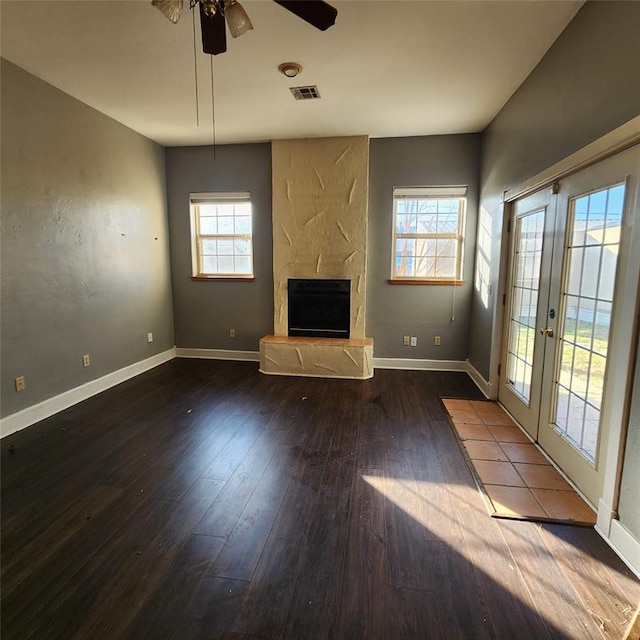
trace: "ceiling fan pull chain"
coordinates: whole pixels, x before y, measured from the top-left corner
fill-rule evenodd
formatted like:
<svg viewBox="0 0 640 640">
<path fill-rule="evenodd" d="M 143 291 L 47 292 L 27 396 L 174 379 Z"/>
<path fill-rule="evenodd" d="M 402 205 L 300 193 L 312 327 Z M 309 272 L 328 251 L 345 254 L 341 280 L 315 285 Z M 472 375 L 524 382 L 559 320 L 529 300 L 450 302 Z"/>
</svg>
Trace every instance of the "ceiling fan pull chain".
<svg viewBox="0 0 640 640">
<path fill-rule="evenodd" d="M 197 61 L 196 38 L 195 13 L 196 12 L 192 12 L 193 41 L 194 67 L 194 74 L 195 96 L 196 118 L 196 126 L 199 127 L 199 95 L 198 84 Z"/>
<path fill-rule="evenodd" d="M 215 99 L 214 82 L 213 55 L 210 55 L 210 67 L 211 89 L 211 94 L 212 134 L 213 154 L 214 162 L 216 158 L 216 140 L 215 117 Z"/>
</svg>

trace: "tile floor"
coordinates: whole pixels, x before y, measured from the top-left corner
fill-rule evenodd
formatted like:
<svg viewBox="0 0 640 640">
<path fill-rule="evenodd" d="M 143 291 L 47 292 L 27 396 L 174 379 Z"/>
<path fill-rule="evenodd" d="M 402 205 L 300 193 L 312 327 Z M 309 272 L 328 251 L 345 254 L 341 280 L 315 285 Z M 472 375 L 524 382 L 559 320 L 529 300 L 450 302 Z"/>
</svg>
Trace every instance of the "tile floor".
<svg viewBox="0 0 640 640">
<path fill-rule="evenodd" d="M 595 524 L 596 516 L 593 511 L 565 480 L 540 451 L 497 403 L 488 401 L 475 401 L 442 398 L 443 403 L 449 414 L 454 427 L 483 486 L 486 495 L 493 507 L 493 516 L 500 517 L 562 521 L 591 526 Z"/>
</svg>

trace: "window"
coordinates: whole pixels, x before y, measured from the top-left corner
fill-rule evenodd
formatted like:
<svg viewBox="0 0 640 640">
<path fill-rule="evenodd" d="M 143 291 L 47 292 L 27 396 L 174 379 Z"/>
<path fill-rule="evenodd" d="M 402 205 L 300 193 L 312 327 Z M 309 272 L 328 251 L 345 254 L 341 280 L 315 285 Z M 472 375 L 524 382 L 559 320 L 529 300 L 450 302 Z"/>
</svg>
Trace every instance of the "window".
<svg viewBox="0 0 640 640">
<path fill-rule="evenodd" d="M 252 210 L 249 192 L 232 193 L 191 194 L 190 201 L 192 241 L 192 275 L 196 278 L 253 278 L 252 223 Z"/>
<path fill-rule="evenodd" d="M 414 188 L 394 188 L 394 197 L 393 263 L 391 282 L 414 282 L 438 284 L 462 284 L 462 256 L 466 187 L 418 187 Z"/>
</svg>

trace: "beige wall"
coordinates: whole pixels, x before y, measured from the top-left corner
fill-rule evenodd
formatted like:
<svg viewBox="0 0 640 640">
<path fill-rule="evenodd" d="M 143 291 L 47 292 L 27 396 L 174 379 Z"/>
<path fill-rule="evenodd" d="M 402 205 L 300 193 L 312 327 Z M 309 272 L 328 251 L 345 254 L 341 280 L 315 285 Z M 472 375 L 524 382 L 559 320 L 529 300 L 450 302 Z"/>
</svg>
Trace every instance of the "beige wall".
<svg viewBox="0 0 640 640">
<path fill-rule="evenodd" d="M 272 143 L 273 237 L 274 263 L 274 335 L 287 336 L 287 278 L 343 278 L 352 280 L 351 303 L 351 338 L 365 338 L 367 219 L 369 144 L 367 136 L 354 137 L 276 141 Z"/>
</svg>

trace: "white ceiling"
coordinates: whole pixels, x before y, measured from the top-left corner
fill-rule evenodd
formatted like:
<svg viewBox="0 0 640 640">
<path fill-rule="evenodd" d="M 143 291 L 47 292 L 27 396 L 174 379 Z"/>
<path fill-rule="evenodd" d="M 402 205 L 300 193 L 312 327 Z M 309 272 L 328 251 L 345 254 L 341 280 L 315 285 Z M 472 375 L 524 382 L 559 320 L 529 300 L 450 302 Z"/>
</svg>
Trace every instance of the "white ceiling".
<svg viewBox="0 0 640 640">
<path fill-rule="evenodd" d="M 236 143 L 288 138 L 366 134 L 375 137 L 481 132 L 528 75 L 582 5 L 582 1 L 521 1 L 333 0 L 338 12 L 337 23 L 325 33 L 317 30 L 269 0 L 241 0 L 254 25 L 254 30 L 235 40 L 228 37 L 228 51 L 214 58 L 216 143 Z M 147 0 L 1 0 L 0 54 L 5 58 L 82 101 L 148 137 L 166 146 L 208 144 L 212 142 L 210 58 L 201 52 L 199 25 L 196 19 L 200 127 L 196 123 L 192 16 L 187 2 L 180 22 L 174 26 Z M 314 101 L 295 101 L 288 87 L 317 84 L 322 99 Z M 287 79 L 276 70 L 284 60 L 302 63 L 304 72 L 294 80 Z"/>
</svg>

